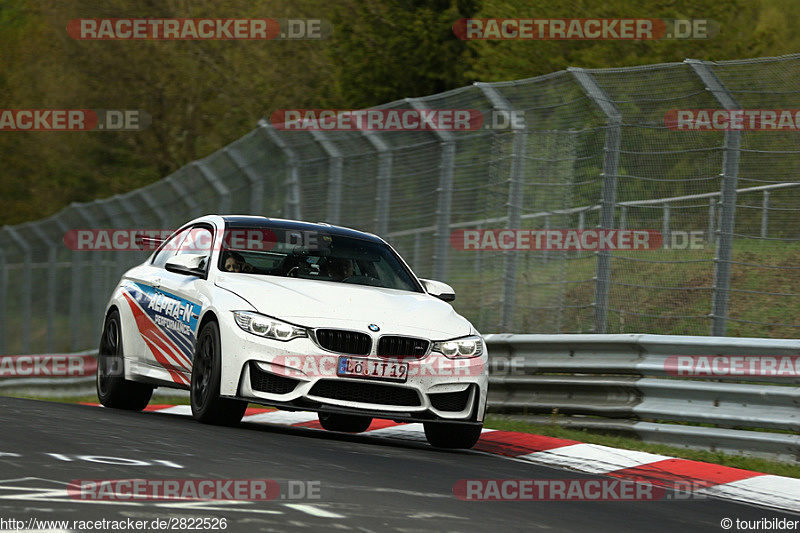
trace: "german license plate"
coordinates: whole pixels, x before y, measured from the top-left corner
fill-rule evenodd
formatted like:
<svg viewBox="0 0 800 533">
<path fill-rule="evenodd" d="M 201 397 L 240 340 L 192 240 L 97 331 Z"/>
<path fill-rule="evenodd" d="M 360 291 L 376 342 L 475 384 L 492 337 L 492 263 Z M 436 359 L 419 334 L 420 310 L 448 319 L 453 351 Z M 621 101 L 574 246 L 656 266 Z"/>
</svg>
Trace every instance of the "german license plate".
<svg viewBox="0 0 800 533">
<path fill-rule="evenodd" d="M 337 371 L 337 375 L 343 377 L 363 378 L 392 381 L 406 382 L 408 373 L 408 364 L 384 360 L 352 357 L 339 357 Z"/>
</svg>

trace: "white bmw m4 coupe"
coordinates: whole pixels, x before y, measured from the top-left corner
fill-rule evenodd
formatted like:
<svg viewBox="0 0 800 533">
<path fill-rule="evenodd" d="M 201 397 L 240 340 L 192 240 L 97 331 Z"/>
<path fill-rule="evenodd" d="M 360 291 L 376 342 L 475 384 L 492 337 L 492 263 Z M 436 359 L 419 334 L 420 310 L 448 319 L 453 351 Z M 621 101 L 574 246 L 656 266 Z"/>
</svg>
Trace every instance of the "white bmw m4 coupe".
<svg viewBox="0 0 800 533">
<path fill-rule="evenodd" d="M 488 384 L 486 343 L 473 326 L 447 303 L 455 298 L 452 288 L 438 281 L 419 279 L 394 249 L 375 235 L 335 226 L 253 216 L 209 216 L 192 220 L 161 242 L 147 261 L 125 273 L 110 298 L 103 323 L 97 378 L 98 397 L 104 406 L 132 410 L 145 409 L 156 386 L 190 390 L 192 415 L 201 422 L 224 425 L 239 423 L 249 402 L 295 411 L 317 411 L 321 425 L 329 431 L 365 432 L 374 418 L 423 423 L 427 439 L 434 447 L 471 448 L 478 440 L 483 424 Z"/>
</svg>

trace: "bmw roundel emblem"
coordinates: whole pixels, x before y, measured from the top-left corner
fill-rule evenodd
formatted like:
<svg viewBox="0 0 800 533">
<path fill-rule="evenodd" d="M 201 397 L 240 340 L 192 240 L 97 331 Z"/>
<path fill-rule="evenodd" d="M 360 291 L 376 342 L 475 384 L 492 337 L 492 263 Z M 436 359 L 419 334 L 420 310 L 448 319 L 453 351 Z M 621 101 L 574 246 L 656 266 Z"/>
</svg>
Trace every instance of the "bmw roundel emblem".
<svg viewBox="0 0 800 533">
<path fill-rule="evenodd" d="M 380 327 L 378 325 L 374 324 L 370 324 L 368 327 L 369 330 L 375 332 L 379 331 L 380 329 Z"/>
</svg>

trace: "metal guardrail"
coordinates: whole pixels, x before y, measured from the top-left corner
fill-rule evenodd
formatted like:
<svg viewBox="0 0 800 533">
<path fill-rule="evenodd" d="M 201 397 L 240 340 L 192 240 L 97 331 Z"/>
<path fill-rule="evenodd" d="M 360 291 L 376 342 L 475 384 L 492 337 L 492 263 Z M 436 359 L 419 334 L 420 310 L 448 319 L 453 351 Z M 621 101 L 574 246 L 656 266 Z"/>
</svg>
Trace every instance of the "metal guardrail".
<svg viewBox="0 0 800 533">
<path fill-rule="evenodd" d="M 599 335 L 532 335 L 495 334 L 486 336 L 490 357 L 489 412 L 512 416 L 533 422 L 583 429 L 631 433 L 648 442 L 763 457 L 800 464 L 800 371 L 789 377 L 717 375 L 709 378 L 675 376 L 668 369 L 668 358 L 676 356 L 800 356 L 800 340 L 633 334 Z M 94 376 L 73 378 L 0 378 L 0 394 L 54 398 L 94 394 Z M 72 355 L 89 355 L 96 352 L 88 351 Z"/>
<path fill-rule="evenodd" d="M 678 377 L 668 370 L 668 357 L 682 355 L 705 356 L 800 356 L 800 340 L 786 340 L 625 334 L 615 335 L 522 335 L 497 334 L 486 336 L 492 361 L 489 394 L 489 411 L 523 418 L 534 422 L 605 431 L 635 433 L 645 441 L 764 457 L 800 463 L 800 387 L 797 372 L 791 377 L 718 375 L 711 377 Z"/>
</svg>

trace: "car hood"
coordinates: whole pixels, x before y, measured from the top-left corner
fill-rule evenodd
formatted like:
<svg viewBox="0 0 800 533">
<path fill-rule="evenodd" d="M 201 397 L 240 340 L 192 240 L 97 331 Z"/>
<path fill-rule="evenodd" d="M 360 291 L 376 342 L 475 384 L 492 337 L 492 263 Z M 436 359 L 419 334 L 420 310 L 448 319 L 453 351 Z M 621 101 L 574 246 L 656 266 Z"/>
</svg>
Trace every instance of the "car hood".
<svg viewBox="0 0 800 533">
<path fill-rule="evenodd" d="M 370 324 L 378 325 L 382 334 L 402 334 L 422 336 L 442 340 L 468 335 L 473 331 L 469 322 L 454 311 L 449 304 L 427 294 L 333 282 L 243 274 L 218 276 L 214 284 L 238 295 L 253 305 L 258 312 L 306 327 L 337 327 L 365 331 Z"/>
</svg>

